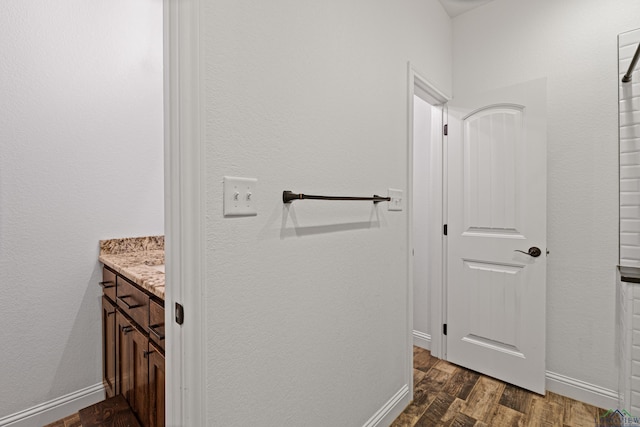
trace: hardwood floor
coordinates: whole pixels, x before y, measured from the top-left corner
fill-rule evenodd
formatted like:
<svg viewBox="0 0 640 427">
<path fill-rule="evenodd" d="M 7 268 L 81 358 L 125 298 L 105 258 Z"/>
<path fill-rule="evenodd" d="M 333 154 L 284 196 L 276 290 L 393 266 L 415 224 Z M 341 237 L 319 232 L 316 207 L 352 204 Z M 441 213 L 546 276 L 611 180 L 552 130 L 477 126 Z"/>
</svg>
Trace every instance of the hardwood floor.
<svg viewBox="0 0 640 427">
<path fill-rule="evenodd" d="M 416 426 L 443 427 L 530 427 L 538 426 L 577 427 L 593 427 L 597 425 L 596 420 L 607 411 L 602 409 L 549 392 L 542 396 L 536 394 L 435 358 L 426 350 L 414 346 L 414 400 L 393 423 L 391 427 L 412 427 Z"/>
<path fill-rule="evenodd" d="M 117 395 L 85 408 L 73 415 L 46 426 L 44 427 L 141 427 L 140 424 L 123 395 Z"/>
<path fill-rule="evenodd" d="M 75 413 L 75 414 L 47 425 L 44 427 L 82 427 L 82 425 L 80 421 L 80 417 L 79 413 Z"/>
<path fill-rule="evenodd" d="M 460 367 L 431 356 L 429 352 L 414 346 L 414 400 L 393 423 L 391 427 L 564 427 L 595 427 L 597 419 L 606 412 L 605 410 L 549 392 L 542 396 Z M 82 427 L 78 413 L 44 427 Z"/>
</svg>

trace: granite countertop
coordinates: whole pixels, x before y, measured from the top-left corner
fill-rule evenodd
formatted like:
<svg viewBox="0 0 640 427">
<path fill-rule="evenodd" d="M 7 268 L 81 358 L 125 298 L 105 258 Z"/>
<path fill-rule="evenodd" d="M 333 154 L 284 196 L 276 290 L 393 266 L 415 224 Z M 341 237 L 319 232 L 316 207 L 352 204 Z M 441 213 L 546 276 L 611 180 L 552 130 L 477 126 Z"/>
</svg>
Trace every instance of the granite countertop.
<svg viewBox="0 0 640 427">
<path fill-rule="evenodd" d="M 150 237 L 129 238 L 105 240 L 100 241 L 100 250 L 99 261 L 154 295 L 164 300 L 165 294 L 165 274 L 152 266 L 164 265 L 165 261 L 164 254 L 164 236 L 148 236 Z"/>
</svg>

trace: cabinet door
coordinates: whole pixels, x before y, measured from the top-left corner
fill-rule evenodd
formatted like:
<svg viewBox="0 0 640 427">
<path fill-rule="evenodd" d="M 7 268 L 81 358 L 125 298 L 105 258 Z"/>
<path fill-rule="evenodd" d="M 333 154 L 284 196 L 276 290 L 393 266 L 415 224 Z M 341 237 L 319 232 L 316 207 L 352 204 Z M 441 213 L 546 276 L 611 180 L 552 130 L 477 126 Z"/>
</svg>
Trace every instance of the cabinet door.
<svg viewBox="0 0 640 427">
<path fill-rule="evenodd" d="M 107 298 L 103 295 L 102 300 L 102 330 L 103 364 L 103 383 L 105 387 L 105 391 L 107 398 L 115 396 L 118 392 L 118 388 L 116 370 L 116 312 L 115 305 Z"/>
<path fill-rule="evenodd" d="M 149 427 L 165 427 L 165 358 L 154 345 L 150 345 L 149 364 Z"/>
<path fill-rule="evenodd" d="M 118 379 L 118 394 L 122 394 L 127 398 L 133 388 L 131 376 L 132 368 L 131 338 L 129 336 L 134 329 L 130 322 L 117 310 L 116 315 L 116 375 Z"/>
<path fill-rule="evenodd" d="M 148 344 L 148 338 L 137 330 L 130 321 L 122 314 L 118 312 L 116 321 L 118 330 L 117 349 L 118 356 L 117 361 L 118 371 L 120 379 L 120 392 L 125 398 L 140 422 L 144 427 L 148 426 L 148 360 L 147 356 Z"/>
<path fill-rule="evenodd" d="M 130 376 L 130 382 L 131 388 L 129 391 L 129 395 L 125 395 L 133 411 L 137 416 L 143 426 L 148 426 L 148 403 L 149 399 L 148 386 L 148 338 L 136 329 L 129 335 L 131 338 L 131 352 L 132 360 Z"/>
</svg>

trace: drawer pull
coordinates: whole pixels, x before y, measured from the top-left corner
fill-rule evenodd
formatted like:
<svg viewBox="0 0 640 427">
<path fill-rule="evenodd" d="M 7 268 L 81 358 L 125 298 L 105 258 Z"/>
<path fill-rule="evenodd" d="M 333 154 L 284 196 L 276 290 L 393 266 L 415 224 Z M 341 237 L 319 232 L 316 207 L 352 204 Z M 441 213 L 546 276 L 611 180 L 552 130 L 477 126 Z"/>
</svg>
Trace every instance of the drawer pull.
<svg viewBox="0 0 640 427">
<path fill-rule="evenodd" d="M 121 295 L 123 296 L 118 296 L 117 299 L 127 306 L 128 309 L 132 309 L 141 307 L 145 304 L 130 304 L 124 300 L 127 298 L 132 298 L 132 295 Z"/>
<path fill-rule="evenodd" d="M 101 286 L 105 289 L 113 288 L 116 286 L 114 282 L 112 281 L 102 281 L 98 283 Z"/>
<path fill-rule="evenodd" d="M 145 351 L 143 352 L 143 356 L 144 358 L 148 358 L 148 356 L 152 353 L 154 353 L 154 350 L 149 350 L 151 351 Z"/>
<path fill-rule="evenodd" d="M 131 326 L 122 326 L 121 329 L 124 334 L 126 334 L 132 331 L 133 331 L 134 328 Z"/>
<path fill-rule="evenodd" d="M 111 315 L 115 314 L 116 311 L 114 310 L 115 311 L 107 312 L 107 316 L 111 316 Z"/>
<path fill-rule="evenodd" d="M 160 340 L 164 340 L 165 336 L 161 333 L 156 330 L 156 328 L 160 328 L 160 327 L 164 328 L 164 324 L 157 324 L 155 325 L 150 325 L 149 327 L 149 331 L 153 334 Z"/>
</svg>

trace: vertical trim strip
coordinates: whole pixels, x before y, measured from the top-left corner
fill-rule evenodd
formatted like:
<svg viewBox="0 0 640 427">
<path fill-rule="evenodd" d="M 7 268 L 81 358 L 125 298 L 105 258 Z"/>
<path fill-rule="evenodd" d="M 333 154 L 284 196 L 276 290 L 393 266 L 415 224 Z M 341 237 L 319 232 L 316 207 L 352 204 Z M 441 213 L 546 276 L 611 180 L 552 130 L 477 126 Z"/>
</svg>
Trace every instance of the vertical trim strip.
<svg viewBox="0 0 640 427">
<path fill-rule="evenodd" d="M 205 301 L 202 283 L 204 279 L 203 270 L 204 245 L 203 232 L 203 196 L 202 176 L 204 172 L 201 150 L 202 121 L 200 116 L 202 109 L 200 93 L 201 82 L 200 37 L 200 0 L 185 0 L 177 1 L 165 0 L 165 195 L 165 242 L 168 285 L 166 289 L 165 306 L 171 308 L 165 312 L 165 324 L 170 325 L 167 331 L 166 372 L 166 393 L 167 425 L 206 426 L 206 367 L 205 360 L 206 338 L 203 327 L 206 323 L 204 306 Z M 184 325 L 178 325 L 174 319 L 174 308 L 177 301 L 185 308 Z"/>
</svg>

